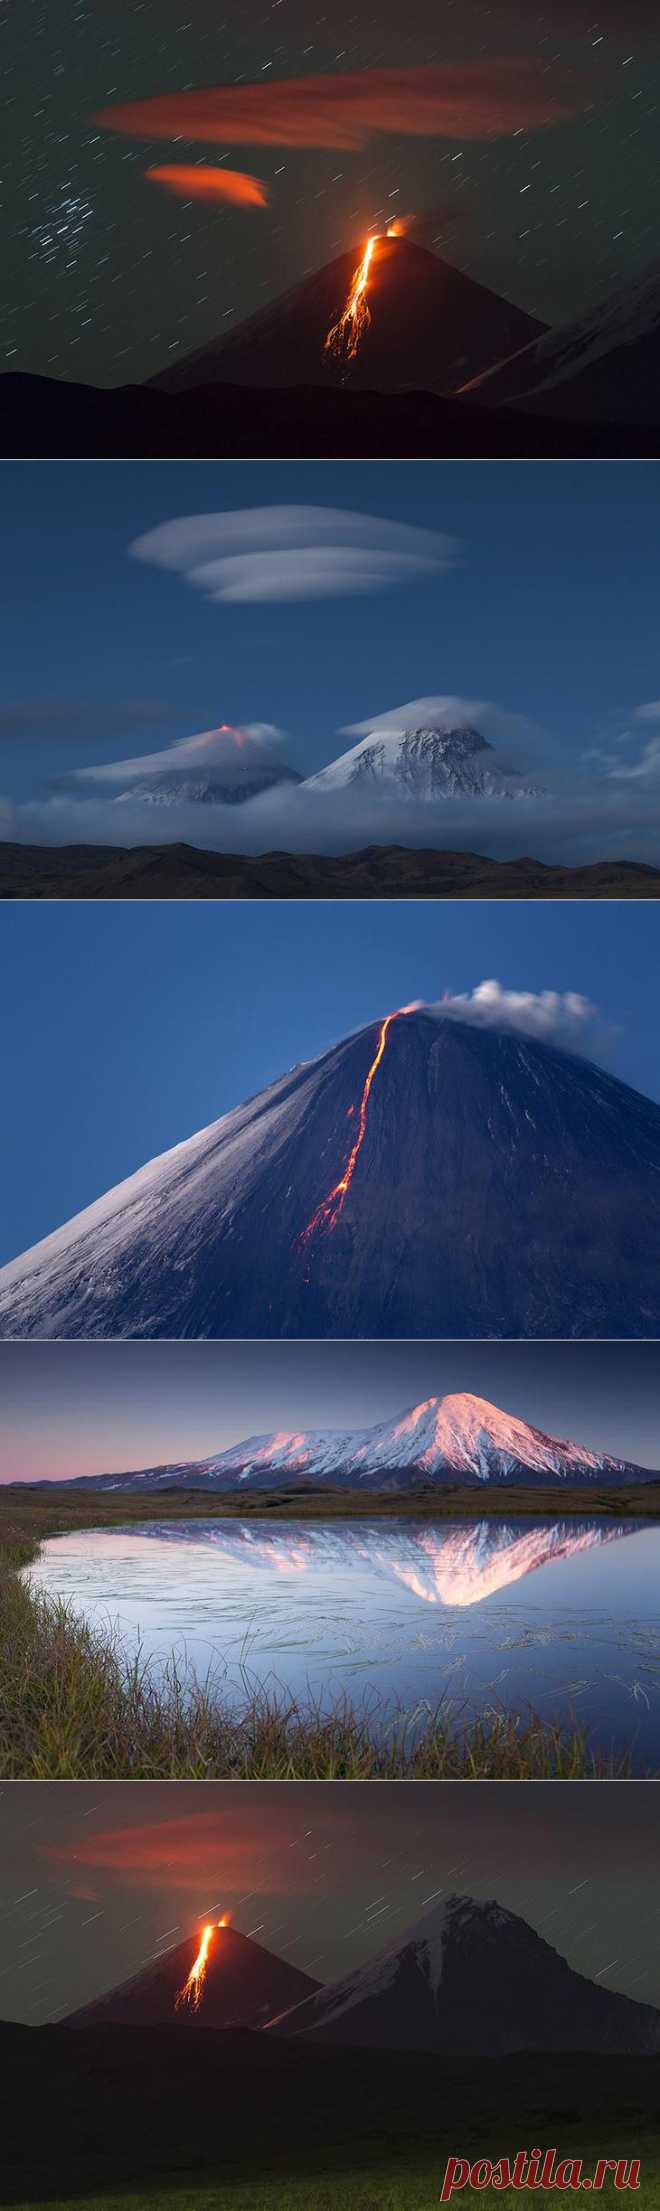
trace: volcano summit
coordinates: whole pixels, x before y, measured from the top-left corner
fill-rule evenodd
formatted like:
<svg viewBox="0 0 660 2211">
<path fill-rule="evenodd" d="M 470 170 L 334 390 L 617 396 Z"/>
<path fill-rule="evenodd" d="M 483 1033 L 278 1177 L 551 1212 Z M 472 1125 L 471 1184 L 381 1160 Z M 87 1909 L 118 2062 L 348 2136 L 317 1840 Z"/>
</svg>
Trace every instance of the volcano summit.
<svg viewBox="0 0 660 2211">
<path fill-rule="evenodd" d="M 366 301 L 368 312 L 355 353 L 348 361 L 326 344 L 329 334 L 347 305 L 360 263 L 359 250 L 345 252 L 241 324 L 236 331 L 196 351 L 151 379 L 155 389 L 174 394 L 219 384 L 257 388 L 340 386 L 348 380 L 352 388 L 384 393 L 413 391 L 445 395 L 541 336 L 545 326 L 407 237 L 383 233 L 375 239 L 369 262 Z"/>
<path fill-rule="evenodd" d="M 502 1026 L 482 1026 L 441 1006 L 400 1010 L 342 1040 L 149 1164 L 0 1271 L 0 1333 L 6 1337 L 357 1337 L 651 1337 L 660 1331 L 660 1106 L 582 1058 Z"/>
<path fill-rule="evenodd" d="M 324 2042 L 369 2047 L 487 2054 L 490 2059 L 517 2051 L 660 2052 L 660 2014 L 654 2007 L 602 1987 L 577 1972 L 520 1917 L 493 1901 L 481 1902 L 464 1895 L 450 1895 L 422 1918 L 398 1949 L 391 1948 L 330 1987 L 319 1990 L 270 2026 L 270 2032 L 314 2037 Z"/>
<path fill-rule="evenodd" d="M 429 1399 L 406 1410 L 400 1416 L 362 1430 L 313 1430 L 254 1435 L 205 1460 L 162 1465 L 131 1473 L 73 1477 L 66 1488 L 154 1491 L 173 1486 L 214 1492 L 244 1487 L 246 1491 L 269 1489 L 283 1480 L 294 1488 L 313 1484 L 406 1491 L 418 1485 L 487 1487 L 524 1483 L 539 1486 L 610 1486 L 658 1480 L 656 1473 L 587 1449 L 575 1442 L 558 1440 L 476 1396 L 463 1392 Z"/>
</svg>

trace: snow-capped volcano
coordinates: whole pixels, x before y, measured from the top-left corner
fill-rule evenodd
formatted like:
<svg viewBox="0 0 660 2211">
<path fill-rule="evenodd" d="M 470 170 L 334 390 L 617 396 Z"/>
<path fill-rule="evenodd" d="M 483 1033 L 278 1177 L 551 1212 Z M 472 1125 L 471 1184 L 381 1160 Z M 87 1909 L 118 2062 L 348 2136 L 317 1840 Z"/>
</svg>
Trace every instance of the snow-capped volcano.
<svg viewBox="0 0 660 2211">
<path fill-rule="evenodd" d="M 160 751 L 76 772 L 67 779 L 69 787 L 83 788 L 87 794 L 98 789 L 116 805 L 132 802 L 166 807 L 177 804 L 239 804 L 279 784 L 296 784 L 302 779 L 281 758 L 275 743 L 242 729 L 225 725 L 190 736 Z"/>
<path fill-rule="evenodd" d="M 483 1027 L 441 1006 L 394 1011 L 287 1073 L 254 1098 L 143 1167 L 60 1229 L 0 1270 L 0 1334 L 6 1336 L 295 1337 L 656 1336 L 660 1331 L 660 1106 L 593 1065 L 546 1041 L 492 1025 Z"/>
<path fill-rule="evenodd" d="M 464 796 L 510 799 L 537 795 L 534 787 L 500 769 L 495 749 L 475 727 L 464 725 L 452 726 L 430 726 L 377 729 L 363 736 L 356 745 L 305 782 L 306 790 L 336 791 L 351 787 L 358 793 L 434 800 Z"/>
<path fill-rule="evenodd" d="M 70 1486 L 156 1489 L 174 1484 L 212 1490 L 269 1488 L 283 1479 L 295 1487 L 327 1482 L 333 1486 L 405 1489 L 424 1484 L 505 1485 L 512 1482 L 590 1484 L 637 1482 L 657 1478 L 650 1472 L 571 1442 L 559 1441 L 474 1395 L 462 1393 L 430 1398 L 393 1419 L 362 1430 L 302 1430 L 252 1436 L 203 1461 L 161 1466 L 131 1473 L 76 1478 Z"/>
<path fill-rule="evenodd" d="M 362 2047 L 427 2050 L 503 2057 L 516 2051 L 656 2053 L 660 2051 L 660 2011 L 607 1989 L 579 1974 L 520 1917 L 493 1901 L 479 1902 L 465 1895 L 449 1895 L 423 1917 L 399 1947 L 390 1947 L 373 1961 L 313 1995 L 271 2023 L 268 2032 Z"/>
<path fill-rule="evenodd" d="M 464 387 L 466 394 L 489 406 L 511 403 L 517 406 L 535 406 L 537 411 L 578 419 L 657 424 L 660 412 L 658 397 L 660 370 L 660 272 L 656 266 L 641 277 L 616 289 L 605 301 L 573 320 L 538 336 L 514 355 L 491 367 Z"/>
</svg>

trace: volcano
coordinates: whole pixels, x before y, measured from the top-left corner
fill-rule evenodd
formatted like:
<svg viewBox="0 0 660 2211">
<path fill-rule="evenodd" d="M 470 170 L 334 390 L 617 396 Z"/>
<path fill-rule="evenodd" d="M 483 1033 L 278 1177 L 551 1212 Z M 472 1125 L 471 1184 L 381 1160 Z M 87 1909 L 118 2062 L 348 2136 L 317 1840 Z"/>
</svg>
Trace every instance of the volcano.
<svg viewBox="0 0 660 2211">
<path fill-rule="evenodd" d="M 439 1005 L 389 1014 L 295 1068 L 243 1105 L 150 1163 L 0 1272 L 0 1333 L 6 1337 L 652 1337 L 660 1333 L 660 1107 L 594 1065 L 546 1042 L 456 1016 Z"/>
<path fill-rule="evenodd" d="M 275 746 L 244 731 L 225 725 L 190 736 L 160 751 L 107 764 L 99 768 L 75 771 L 64 780 L 64 787 L 87 796 L 100 793 L 118 807 L 131 801 L 162 807 L 186 804 L 212 804 L 237 805 L 277 785 L 298 783 L 302 778 L 282 761 Z"/>
<path fill-rule="evenodd" d="M 270 2033 L 314 2037 L 321 2041 L 377 2049 L 414 2049 L 454 2055 L 461 2053 L 498 2058 L 517 2052 L 660 2053 L 660 2012 L 651 2006 L 602 1988 L 577 1972 L 521 1918 L 492 1901 L 481 1903 L 467 1896 L 453 1894 L 422 1919 L 399 1948 L 392 1948 L 331 1986 L 323 1989 L 271 2024 Z"/>
<path fill-rule="evenodd" d="M 489 408 L 507 404 L 572 421 L 657 425 L 660 415 L 660 270 L 656 267 L 643 277 L 616 290 L 607 300 L 578 318 L 538 336 L 535 341 L 466 385 L 466 394 Z"/>
<path fill-rule="evenodd" d="M 538 796 L 533 786 L 524 784 L 519 777 L 502 772 L 495 749 L 476 729 L 468 725 L 452 727 L 440 724 L 428 727 L 377 728 L 363 737 L 355 746 L 306 781 L 305 789 L 324 792 L 350 789 L 360 796 L 410 797 L 416 800 L 431 800 L 467 796 L 507 798 Z"/>
<path fill-rule="evenodd" d="M 522 1483 L 534 1485 L 616 1485 L 658 1480 L 657 1474 L 570 1442 L 559 1441 L 474 1395 L 463 1393 L 432 1398 L 409 1409 L 396 1418 L 362 1430 L 299 1430 L 252 1436 L 205 1460 L 160 1466 L 133 1473 L 75 1477 L 66 1488 L 155 1490 L 171 1485 L 216 1491 L 231 1490 L 240 1485 L 247 1491 L 272 1488 L 278 1482 L 307 1487 L 314 1483 L 403 1491 L 422 1484 L 482 1486 Z"/>
<path fill-rule="evenodd" d="M 325 349 L 328 333 L 345 306 L 363 249 L 347 251 L 241 324 L 232 334 L 214 341 L 151 378 L 152 387 L 172 394 L 214 384 L 272 389 L 342 385 L 388 393 L 413 390 L 445 395 L 540 335 L 545 326 L 405 236 L 378 237 L 370 264 L 367 298 L 370 318 L 355 357 L 347 365 Z"/>
<path fill-rule="evenodd" d="M 242 2027 L 261 2028 L 282 2008 L 311 1998 L 321 1984 L 229 1926 L 216 1925 L 211 1938 L 198 2005 L 180 2000 L 201 1944 L 199 1934 L 181 1943 L 147 1964 L 137 1975 L 68 2016 L 65 2024 L 70 2027 L 115 2025 L 144 2026 L 197 2024 L 215 2028 Z"/>
</svg>

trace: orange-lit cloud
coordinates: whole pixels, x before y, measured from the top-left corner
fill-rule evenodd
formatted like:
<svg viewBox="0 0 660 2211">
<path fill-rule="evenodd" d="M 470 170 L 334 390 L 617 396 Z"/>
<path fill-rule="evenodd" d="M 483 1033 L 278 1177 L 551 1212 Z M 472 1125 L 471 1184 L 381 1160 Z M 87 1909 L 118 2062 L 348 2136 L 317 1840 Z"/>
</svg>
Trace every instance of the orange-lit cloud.
<svg viewBox="0 0 660 2211">
<path fill-rule="evenodd" d="M 93 1897 L 109 1883 L 125 1887 L 150 1885 L 162 1892 L 181 1891 L 206 1901 L 210 1890 L 241 1894 L 264 1880 L 299 1891 L 313 1886 L 319 1868 L 308 1860 L 301 1841 L 310 1818 L 301 1808 L 298 1829 L 289 1806 L 269 1792 L 268 1825 L 253 1793 L 251 1805 L 200 1811 L 170 1819 L 108 1827 L 78 1835 L 75 1840 L 44 1845 L 43 1855 L 51 1865 L 59 1865 L 68 1875 L 67 1888 L 79 1897 Z M 341 1807 L 333 1807 L 330 1824 L 339 1837 L 346 1831 Z M 298 1834 L 301 1846 L 283 1857 Z M 324 1828 L 329 1833 L 329 1814 L 324 1814 Z"/>
<path fill-rule="evenodd" d="M 252 207 L 267 207 L 268 193 L 265 183 L 257 177 L 237 171 L 208 165 L 172 165 L 150 167 L 146 173 L 150 179 L 166 188 L 175 196 L 185 199 L 193 197 Z"/>
<path fill-rule="evenodd" d="M 515 59 L 475 63 L 386 68 L 169 93 L 102 109 L 92 120 L 123 134 L 156 138 L 183 138 L 191 142 L 221 142 L 360 151 L 378 134 L 477 139 L 507 135 L 520 128 L 538 128 L 568 120 L 579 111 L 584 99 L 579 87 L 527 60 Z"/>
</svg>

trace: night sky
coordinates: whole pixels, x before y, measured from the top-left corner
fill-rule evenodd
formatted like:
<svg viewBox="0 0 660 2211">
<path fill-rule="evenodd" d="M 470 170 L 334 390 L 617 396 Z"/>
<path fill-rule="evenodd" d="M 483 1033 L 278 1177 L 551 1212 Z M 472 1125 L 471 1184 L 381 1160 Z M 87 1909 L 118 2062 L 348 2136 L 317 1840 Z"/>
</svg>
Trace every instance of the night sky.
<svg viewBox="0 0 660 2211">
<path fill-rule="evenodd" d="M 17 1255 L 161 1151 L 200 1130 L 297 1064 L 394 1008 L 470 991 L 493 976 L 509 991 L 580 993 L 601 1013 L 574 1038 L 622 1079 L 660 1101 L 660 1042 L 655 981 L 660 914 L 658 905 L 537 902 L 523 907 L 514 903 L 273 903 L 89 904 L 83 918 L 76 903 L 0 903 L 0 967 L 4 986 L 3 1041 L 11 1078 L 0 1095 L 0 1261 Z"/>
<path fill-rule="evenodd" d="M 543 319 L 557 322 L 640 273 L 656 254 L 660 203 L 660 31 L 646 0 L 556 0 L 524 12 L 516 0 L 383 0 L 357 9 L 354 0 L 337 0 L 324 12 L 310 11 L 308 0 L 247 0 L 225 12 L 212 0 L 53 0 L 6 0 L 0 44 L 4 74 L 5 298 L 1 357 L 7 367 L 102 383 L 140 380 L 217 335 L 338 252 L 361 241 L 368 226 L 398 211 L 415 214 L 425 243 Z M 333 80 L 362 73 L 364 124 L 357 136 L 320 124 L 296 147 L 279 86 L 310 77 Z M 111 117 L 117 107 L 192 90 L 218 89 L 226 134 L 189 143 L 175 98 L 170 135 L 155 137 L 139 111 L 130 132 L 117 132 Z M 174 197 L 146 174 L 155 165 L 210 163 L 262 181 L 266 207 Z M 432 71 L 439 100 L 419 135 L 420 86 L 398 100 L 384 129 L 376 72 Z"/>
<path fill-rule="evenodd" d="M 0 1481 L 37 1480 L 118 1471 L 212 1455 L 254 1433 L 293 1431 L 308 1427 L 362 1427 L 388 1419 L 431 1396 L 464 1390 L 482 1397 L 551 1434 L 660 1470 L 660 1347 L 653 1343 L 494 1342 L 474 1343 L 224 1343 L 182 1341 L 175 1343 L 0 1343 Z"/>
<path fill-rule="evenodd" d="M 644 462 L 589 465 L 387 464 L 195 463 L 72 464 L 66 466 L 66 497 L 59 463 L 8 463 L 0 468 L 2 569 L 0 731 L 0 793 L 19 804 L 44 800 L 35 816 L 18 816 L 21 835 L 48 835 L 48 793 L 65 773 L 156 750 L 219 724 L 274 724 L 285 733 L 284 753 L 302 774 L 313 773 L 352 744 L 345 727 L 423 696 L 445 694 L 493 704 L 503 721 L 483 732 L 540 778 L 593 776 L 616 764 L 629 770 L 655 742 L 660 721 L 657 615 L 660 536 L 657 476 Z M 338 510 L 391 524 L 395 552 L 402 526 L 427 530 L 453 542 L 444 571 L 395 575 L 394 586 L 306 601 L 292 584 L 289 599 L 216 602 L 193 581 L 130 552 L 137 539 L 177 517 L 284 505 Z M 608 788 L 628 804 L 636 791 L 641 823 L 654 792 L 642 777 Z M 74 806 L 51 833 L 76 836 Z M 120 831 L 106 808 L 108 842 Z M 200 835 L 211 828 L 205 807 Z"/>
<path fill-rule="evenodd" d="M 436 1890 L 494 1897 L 526 1919 L 578 1969 L 611 1988 L 660 2005 L 660 1902 L 657 1856 L 657 1791 L 645 1784 L 305 1784 L 60 1784 L 12 1784 L 0 1794 L 1 2016 L 37 2024 L 56 2018 L 133 1974 L 161 1951 L 193 1934 L 209 1915 L 230 1910 L 235 1927 L 328 1983 L 406 1934 Z"/>
</svg>

